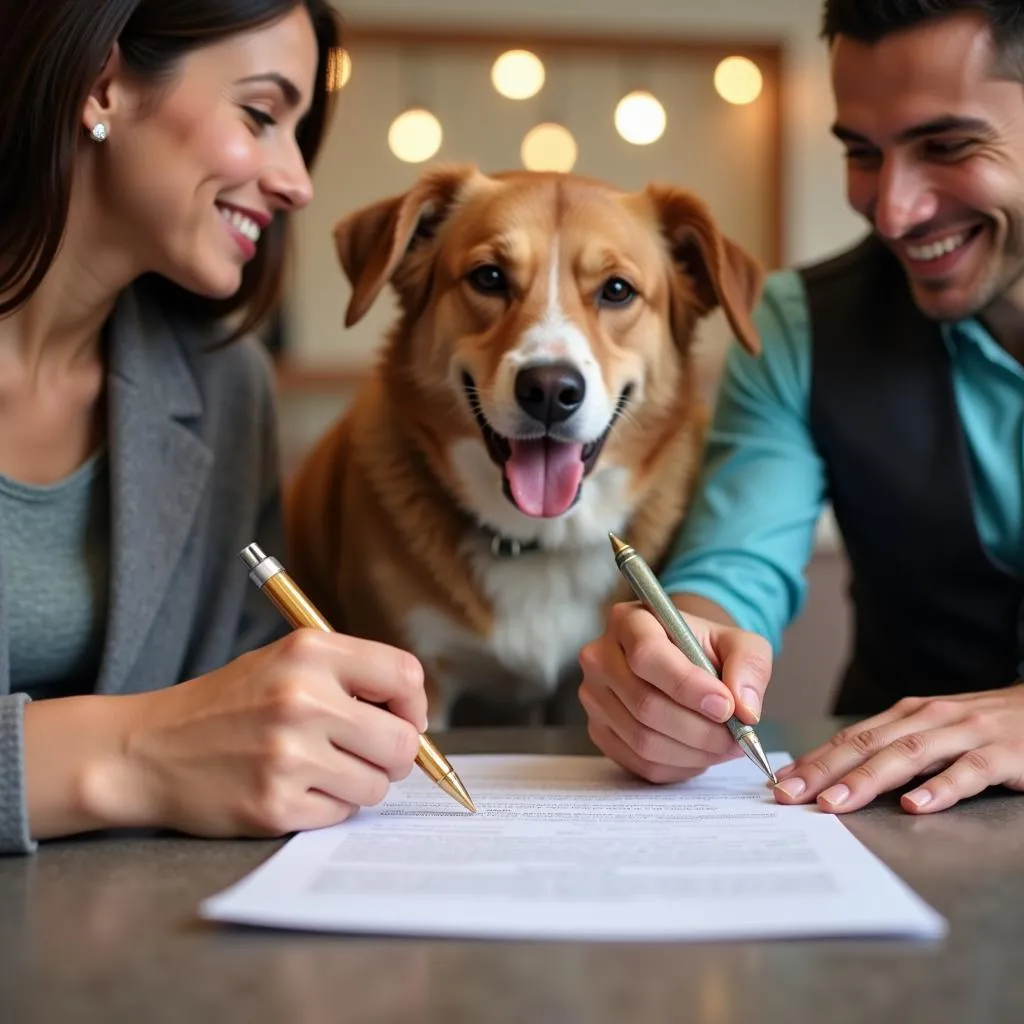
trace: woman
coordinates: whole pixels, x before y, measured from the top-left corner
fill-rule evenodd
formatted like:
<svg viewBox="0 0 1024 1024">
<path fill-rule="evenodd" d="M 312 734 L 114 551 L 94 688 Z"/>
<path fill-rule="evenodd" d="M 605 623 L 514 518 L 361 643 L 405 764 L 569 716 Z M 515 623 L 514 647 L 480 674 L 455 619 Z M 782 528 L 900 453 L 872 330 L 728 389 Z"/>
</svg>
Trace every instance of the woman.
<svg viewBox="0 0 1024 1024">
<path fill-rule="evenodd" d="M 384 796 L 389 782 L 409 772 L 427 719 L 421 667 L 404 652 L 350 638 L 286 629 L 274 607 L 248 580 L 237 552 L 252 540 L 282 555 L 270 377 L 256 344 L 240 338 L 273 307 L 280 286 L 287 218 L 311 199 L 309 173 L 328 116 L 327 63 L 338 33 L 328 0 L 57 0 L 5 5 L 0 18 L 0 96 L 0 469 L 0 850 L 29 852 L 40 838 L 116 826 L 164 827 L 210 836 L 275 834 L 334 823 Z"/>
</svg>

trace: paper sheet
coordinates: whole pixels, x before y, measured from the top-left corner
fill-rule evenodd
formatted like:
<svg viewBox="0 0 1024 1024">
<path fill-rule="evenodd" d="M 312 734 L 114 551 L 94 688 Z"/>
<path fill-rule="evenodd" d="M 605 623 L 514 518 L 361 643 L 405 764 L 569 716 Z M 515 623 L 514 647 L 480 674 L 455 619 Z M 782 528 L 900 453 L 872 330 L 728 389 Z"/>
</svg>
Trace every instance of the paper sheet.
<svg viewBox="0 0 1024 1024">
<path fill-rule="evenodd" d="M 757 768 L 744 758 L 716 767 L 693 781 L 658 788 L 634 779 L 599 757 L 470 755 L 450 759 L 479 807 L 476 816 L 461 810 L 418 770 L 392 789 L 385 802 L 338 826 L 298 835 L 242 881 L 202 904 L 201 914 L 212 919 L 257 925 L 339 932 L 493 938 L 600 940 L 696 940 L 836 936 L 942 936 L 947 924 L 859 842 L 837 818 L 810 807 L 777 806 Z M 780 752 L 769 756 L 775 768 L 791 760 Z"/>
</svg>

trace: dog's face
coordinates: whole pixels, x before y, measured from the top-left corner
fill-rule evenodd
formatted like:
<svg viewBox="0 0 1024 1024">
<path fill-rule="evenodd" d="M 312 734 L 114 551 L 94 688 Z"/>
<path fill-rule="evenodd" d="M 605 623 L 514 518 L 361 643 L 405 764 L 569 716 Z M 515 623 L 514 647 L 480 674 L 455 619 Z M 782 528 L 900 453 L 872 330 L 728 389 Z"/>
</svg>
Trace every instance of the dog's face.
<svg viewBox="0 0 1024 1024">
<path fill-rule="evenodd" d="M 633 195 L 575 176 L 519 172 L 487 177 L 474 168 L 456 167 L 431 171 L 409 192 L 354 213 L 335 228 L 339 257 L 354 287 L 346 323 L 358 321 L 387 281 L 394 283 L 404 314 L 393 338 L 392 362 L 406 382 L 410 416 L 416 418 L 436 469 L 481 519 L 516 536 L 531 522 L 572 516 L 585 499 L 588 479 L 619 467 L 635 478 L 643 474 L 644 456 L 686 411 L 680 404 L 690 402 L 687 353 L 695 321 L 721 304 L 739 338 L 753 350 L 758 344 L 749 314 L 762 278 L 755 262 L 719 233 L 702 203 L 683 190 L 653 186 Z"/>
</svg>

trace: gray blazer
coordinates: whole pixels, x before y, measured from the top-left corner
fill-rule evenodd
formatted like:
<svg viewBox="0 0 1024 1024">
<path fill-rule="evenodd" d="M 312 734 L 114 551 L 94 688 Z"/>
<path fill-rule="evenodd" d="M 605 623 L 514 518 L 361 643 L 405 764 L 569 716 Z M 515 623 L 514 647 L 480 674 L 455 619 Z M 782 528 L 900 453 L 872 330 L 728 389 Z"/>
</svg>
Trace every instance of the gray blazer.
<svg viewBox="0 0 1024 1024">
<path fill-rule="evenodd" d="M 108 385 L 108 443 L 111 489 L 111 560 L 105 646 L 94 693 L 115 694 L 157 690 L 211 671 L 240 654 L 282 636 L 288 628 L 272 605 L 250 582 L 236 554 L 254 540 L 269 553 L 285 554 L 280 512 L 275 415 L 269 360 L 256 342 L 246 340 L 216 350 L 181 319 L 165 314 L 137 288 L 128 290 L 119 301 L 111 325 Z M 22 734 L 23 695 L 11 695 L 2 563 L 0 563 L 0 852 L 32 852 L 26 812 Z"/>
</svg>

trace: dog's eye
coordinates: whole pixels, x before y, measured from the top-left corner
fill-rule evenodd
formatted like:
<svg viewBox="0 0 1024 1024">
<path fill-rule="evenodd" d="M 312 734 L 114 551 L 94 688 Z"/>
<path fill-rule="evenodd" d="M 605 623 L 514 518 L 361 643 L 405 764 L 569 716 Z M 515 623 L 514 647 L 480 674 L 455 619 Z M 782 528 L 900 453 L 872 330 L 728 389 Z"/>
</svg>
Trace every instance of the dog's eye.
<svg viewBox="0 0 1024 1024">
<path fill-rule="evenodd" d="M 492 264 L 486 264 L 477 267 L 468 274 L 466 279 L 471 286 L 480 293 L 487 295 L 505 295 L 509 289 L 508 280 L 504 272 L 499 266 Z"/>
<path fill-rule="evenodd" d="M 638 291 L 627 281 L 620 277 L 611 277 L 604 285 L 599 295 L 600 302 L 604 304 L 621 306 L 630 303 L 636 296 Z"/>
</svg>

